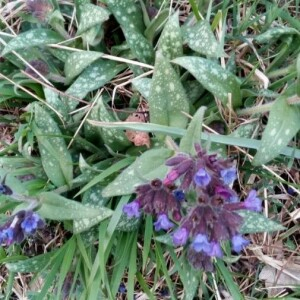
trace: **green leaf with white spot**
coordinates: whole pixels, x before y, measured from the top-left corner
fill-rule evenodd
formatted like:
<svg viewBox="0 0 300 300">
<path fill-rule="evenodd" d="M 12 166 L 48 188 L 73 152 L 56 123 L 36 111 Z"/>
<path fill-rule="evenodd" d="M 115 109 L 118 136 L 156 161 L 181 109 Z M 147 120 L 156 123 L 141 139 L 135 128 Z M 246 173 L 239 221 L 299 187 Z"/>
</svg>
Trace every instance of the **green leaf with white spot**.
<svg viewBox="0 0 300 300">
<path fill-rule="evenodd" d="M 103 197 L 102 196 L 103 184 L 96 184 L 83 193 L 82 204 L 83 204 L 89 207 L 94 207 L 95 209 L 104 207 L 108 199 Z M 94 218 L 85 218 L 77 220 L 74 220 L 73 225 L 73 233 L 79 233 L 84 231 L 103 221 L 103 216 L 98 216 Z M 80 163 L 79 161 L 81 172 L 88 175 L 96 174 L 94 176 L 98 174 L 98 172 L 86 163 L 82 156 L 80 156 Z"/>
<path fill-rule="evenodd" d="M 78 28 L 77 35 L 81 34 L 85 31 L 97 25 L 101 24 L 107 20 L 109 19 L 109 11 L 104 8 L 100 6 L 98 6 L 88 3 L 87 3 L 80 6 L 81 13 L 79 26 Z"/>
<path fill-rule="evenodd" d="M 6 76 L 11 74 L 12 72 L 16 70 L 15 66 L 8 61 L 3 61 L 5 62 L 0 62 L 0 69 L 2 74 Z"/>
<path fill-rule="evenodd" d="M 183 267 L 183 272 L 180 273 L 180 277 L 183 283 L 184 289 L 184 299 L 187 300 L 194 299 L 195 296 L 199 286 L 201 276 L 200 275 L 199 270 L 197 270 L 191 267 L 190 263 L 186 260 L 184 260 Z M 184 276 L 181 275 L 185 274 L 184 275 Z"/>
<path fill-rule="evenodd" d="M 144 31 L 143 13 L 142 12 L 141 8 L 135 1 L 121 0 L 107 0 L 106 2 L 109 10 L 111 11 L 118 22 L 122 27 L 130 28 L 131 29 L 141 33 Z"/>
<path fill-rule="evenodd" d="M 201 144 L 201 142 L 202 124 L 206 107 L 200 107 L 193 117 L 187 129 L 186 133 L 182 138 L 180 142 L 180 150 L 185 153 L 188 153 L 193 155 L 196 154 L 195 148 L 194 145 L 197 144 Z"/>
<path fill-rule="evenodd" d="M 127 147 L 131 144 L 125 134 L 122 130 L 101 127 L 97 127 L 97 129 L 105 145 L 106 145 L 115 151 L 119 151 Z M 95 107 L 95 110 L 97 114 L 97 117 L 96 121 L 109 122 L 107 123 L 119 121 L 116 116 L 113 112 L 104 102 L 102 98 L 100 98 L 97 103 Z M 91 115 L 92 118 L 95 115 Z"/>
<path fill-rule="evenodd" d="M 132 80 L 132 83 L 133 85 L 144 98 L 147 99 L 149 98 L 151 85 L 151 79 L 149 78 L 136 78 Z"/>
<path fill-rule="evenodd" d="M 65 141 L 61 136 L 63 136 L 58 126 L 49 113 L 45 110 L 38 104 L 35 104 L 34 108 L 35 110 L 34 127 L 33 125 L 34 130 L 38 143 L 43 167 L 45 172 L 50 180 L 57 186 L 62 186 L 66 184 L 70 186 L 73 178 L 73 164 L 71 156 L 67 148 Z"/>
<path fill-rule="evenodd" d="M 236 137 L 247 138 L 251 138 L 254 131 L 257 125 L 256 123 L 251 123 L 247 124 L 243 124 L 241 125 L 228 136 Z"/>
<path fill-rule="evenodd" d="M 48 253 L 42 254 L 34 257 L 19 261 L 6 264 L 7 269 L 12 272 L 29 273 L 33 273 L 38 272 L 45 268 L 46 266 L 50 264 L 53 258 L 57 253 L 59 251 L 55 250 Z"/>
<path fill-rule="evenodd" d="M 70 51 L 69 50 L 54 48 L 50 48 L 48 49 L 51 54 L 58 59 L 63 62 L 65 62 L 69 56 L 70 55 Z"/>
<path fill-rule="evenodd" d="M 43 89 L 46 101 L 50 106 L 62 116 L 64 120 L 68 120 L 69 118 L 69 114 L 68 116 L 69 109 L 67 103 L 66 104 L 63 98 L 61 99 L 57 92 L 52 89 L 45 87 L 43 87 Z"/>
<path fill-rule="evenodd" d="M 88 30 L 81 34 L 82 39 L 84 47 L 89 48 L 89 45 L 93 46 L 97 46 L 100 43 L 104 36 L 104 32 L 103 28 L 99 25 L 95 25 L 94 27 L 88 29 Z"/>
<path fill-rule="evenodd" d="M 39 199 L 41 206 L 38 211 L 41 216 L 47 219 L 54 220 L 79 220 L 90 219 L 98 217 L 101 217 L 102 220 L 111 216 L 113 212 L 109 209 L 104 207 L 97 207 L 97 208 L 85 205 L 81 203 L 64 197 L 60 195 L 53 192 L 44 192 L 39 194 Z"/>
<path fill-rule="evenodd" d="M 2 52 L 1 56 L 3 56 L 12 51 L 17 50 L 50 44 L 54 44 L 62 41 L 63 40 L 61 36 L 57 33 L 48 29 L 33 29 L 20 34 L 9 41 Z"/>
<path fill-rule="evenodd" d="M 287 102 L 287 96 L 284 95 L 277 98 L 272 106 L 269 117 L 267 125 L 263 133 L 261 144 L 252 162 L 254 166 L 261 165 L 266 163 L 280 154 L 282 150 L 290 141 L 296 134 L 300 129 L 300 108 L 296 106 L 289 105 Z"/>
<path fill-rule="evenodd" d="M 141 223 L 141 218 L 130 218 L 125 214 L 123 213 L 121 216 L 119 221 L 116 227 L 116 231 L 117 230 L 124 232 L 129 232 L 133 231 L 137 229 Z"/>
<path fill-rule="evenodd" d="M 236 212 L 242 217 L 243 217 L 243 223 L 239 231 L 240 233 L 244 234 L 253 233 L 266 232 L 270 232 L 283 230 L 286 228 L 280 224 L 265 217 L 263 214 L 255 212 L 248 210 L 240 210 Z"/>
<path fill-rule="evenodd" d="M 254 40 L 258 43 L 268 43 L 273 40 L 275 40 L 279 38 L 283 35 L 293 35 L 295 34 L 300 35 L 300 32 L 297 30 L 293 28 L 287 27 L 276 27 L 268 29 L 266 32 L 265 32 L 261 34 L 254 37 Z"/>
<path fill-rule="evenodd" d="M 220 45 L 217 41 L 213 33 L 209 24 L 206 20 L 198 21 L 193 27 L 187 27 L 187 26 L 183 28 L 183 34 L 184 40 L 188 45 L 191 49 L 201 54 L 203 54 L 209 57 L 220 57 L 225 55 L 224 51 L 222 50 Z"/>
<path fill-rule="evenodd" d="M 165 234 L 163 235 L 157 236 L 156 235 L 155 240 L 161 243 L 169 246 L 174 247 L 172 236 L 169 234 Z"/>
<path fill-rule="evenodd" d="M 130 194 L 134 192 L 136 186 L 143 184 L 148 180 L 152 180 L 156 178 L 163 179 L 166 174 L 168 169 L 165 165 L 165 160 L 170 157 L 174 152 L 168 149 L 160 148 L 162 149 L 152 149 L 145 152 L 133 163 L 128 167 L 113 181 L 109 185 L 105 187 L 102 193 L 103 197 L 111 197 L 113 196 Z"/>
<path fill-rule="evenodd" d="M 200 57 L 185 56 L 173 60 L 174 63 L 178 64 L 189 71 L 204 87 L 214 95 L 221 100 L 225 106 L 228 102 L 228 94 L 231 94 L 231 102 L 233 107 L 237 107 L 241 105 L 241 97 L 240 84 L 236 76 L 224 69 L 217 63 Z"/>
<path fill-rule="evenodd" d="M 154 57 L 154 50 L 152 46 L 148 40 L 139 32 L 132 29 L 128 27 L 122 27 L 123 32 L 125 36 L 125 38 L 133 54 L 139 61 L 150 64 L 153 63 Z"/>
<path fill-rule="evenodd" d="M 169 59 L 173 59 L 177 57 L 182 56 L 183 51 L 182 46 L 182 39 L 181 32 L 179 24 L 179 12 L 176 12 L 175 14 L 170 17 L 163 30 L 159 40 L 158 43 L 158 49 L 162 52 L 163 56 Z"/>
<path fill-rule="evenodd" d="M 94 62 L 91 66 L 84 70 L 71 86 L 67 89 L 66 94 L 81 99 L 85 97 L 89 92 L 97 89 L 103 86 L 113 78 L 121 71 L 126 67 L 110 60 L 105 60 L 99 59 L 98 61 Z M 78 103 L 75 99 L 68 98 L 68 102 L 69 104 L 70 110 L 74 110 Z"/>
<path fill-rule="evenodd" d="M 158 51 L 156 58 L 154 73 L 151 83 L 150 94 L 148 99 L 149 101 L 150 121 L 153 123 L 174 127 L 185 128 L 187 124 L 187 117 L 183 114 L 189 112 L 189 103 L 184 89 L 177 74 L 169 62 Z"/>
<path fill-rule="evenodd" d="M 104 53 L 92 51 L 82 51 L 80 52 L 74 52 L 69 55 L 65 63 L 64 71 L 68 81 L 69 81 L 74 78 L 78 75 L 95 61 L 99 59 L 103 54 Z"/>
</svg>

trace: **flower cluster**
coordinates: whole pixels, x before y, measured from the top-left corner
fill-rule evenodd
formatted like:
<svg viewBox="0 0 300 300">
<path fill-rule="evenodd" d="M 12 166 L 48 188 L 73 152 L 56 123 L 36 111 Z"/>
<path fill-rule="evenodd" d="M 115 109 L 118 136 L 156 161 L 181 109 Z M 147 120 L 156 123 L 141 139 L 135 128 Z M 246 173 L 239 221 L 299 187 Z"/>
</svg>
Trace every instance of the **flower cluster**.
<svg viewBox="0 0 300 300">
<path fill-rule="evenodd" d="M 44 61 L 40 60 L 33 60 L 29 62 L 30 65 L 42 75 L 45 76 L 49 74 L 49 70 L 48 66 Z M 35 78 L 39 78 L 39 76 L 30 66 L 26 66 L 25 71 L 26 73 Z"/>
<path fill-rule="evenodd" d="M 35 17 L 40 20 L 40 21 L 45 22 L 48 14 L 53 11 L 53 8 L 49 0 L 27 0 L 25 1 L 26 5 L 26 10 L 30 13 Z"/>
<path fill-rule="evenodd" d="M 18 212 L 14 215 L 9 218 L 0 228 L 0 244 L 10 245 L 14 243 L 20 243 L 24 240 L 26 236 L 31 235 L 35 233 L 37 229 L 43 228 L 45 224 L 38 214 L 30 210 L 27 211 L 23 210 Z"/>
<path fill-rule="evenodd" d="M 229 240 L 232 246 L 232 250 L 238 253 L 250 243 L 238 231 L 244 219 L 235 211 L 245 209 L 259 212 L 262 208 L 262 201 L 256 196 L 256 191 L 252 190 L 244 201 L 240 202 L 238 196 L 231 186 L 237 177 L 235 166 L 231 160 L 218 158 L 216 154 L 207 154 L 199 145 L 195 145 L 196 155 L 179 154 L 167 160 L 165 164 L 171 168 L 163 181 L 156 179 L 147 184 L 142 185 L 136 188 L 136 199 L 123 207 L 123 211 L 129 217 L 139 217 L 142 212 L 156 216 L 155 231 L 174 229 L 171 233 L 174 246 L 187 246 L 187 258 L 193 266 L 208 271 L 213 271 L 212 258 L 219 258 L 223 257 L 222 243 Z"/>
</svg>

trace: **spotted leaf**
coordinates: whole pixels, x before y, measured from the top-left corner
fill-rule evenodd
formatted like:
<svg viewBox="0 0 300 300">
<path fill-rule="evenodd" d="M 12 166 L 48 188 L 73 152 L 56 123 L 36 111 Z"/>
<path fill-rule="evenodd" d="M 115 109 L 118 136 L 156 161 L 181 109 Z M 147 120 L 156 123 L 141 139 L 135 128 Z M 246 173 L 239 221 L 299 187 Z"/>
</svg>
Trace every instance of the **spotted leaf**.
<svg viewBox="0 0 300 300">
<path fill-rule="evenodd" d="M 46 100 L 47 103 L 55 110 L 59 113 L 61 114 L 62 118 L 64 118 L 64 120 L 67 120 L 69 117 L 68 113 L 69 109 L 68 108 L 67 103 L 64 102 L 64 99 L 61 99 L 57 92 L 49 88 L 45 87 L 43 88 Z"/>
<path fill-rule="evenodd" d="M 68 89 L 67 88 L 66 94 L 81 99 L 85 97 L 88 93 L 88 92 L 92 91 L 101 87 L 109 81 L 122 70 L 126 67 L 113 61 L 100 59 L 95 62 L 80 74 L 80 75 Z M 71 110 L 75 109 L 78 103 L 75 99 L 69 98 L 68 103 Z"/>
<path fill-rule="evenodd" d="M 128 140 L 125 134 L 122 130 L 101 127 L 97 127 L 97 129 L 105 145 L 116 151 L 118 151 L 127 147 L 131 144 Z M 95 108 L 95 113 L 98 115 L 92 115 L 98 119 L 95 120 L 99 121 L 106 122 L 114 122 L 119 121 L 113 111 L 109 109 L 109 108 L 104 102 L 102 98 L 100 98 Z"/>
<path fill-rule="evenodd" d="M 163 56 L 169 59 L 172 59 L 177 57 L 182 56 L 183 51 L 182 48 L 182 40 L 180 28 L 179 23 L 179 16 L 178 12 L 173 15 L 170 18 L 164 27 L 158 43 L 158 49 L 162 51 Z"/>
<path fill-rule="evenodd" d="M 198 22 L 195 26 L 191 27 L 184 27 L 183 32 L 184 39 L 187 43 L 190 48 L 195 51 L 201 54 L 207 55 L 209 57 L 217 57 L 224 56 L 224 52 L 221 48 L 214 35 L 209 24 L 206 20 Z"/>
<path fill-rule="evenodd" d="M 154 123 L 162 125 L 167 125 L 174 127 L 185 128 L 187 124 L 187 117 L 183 114 L 184 112 L 189 113 L 189 105 L 185 91 L 176 72 L 168 61 L 158 51 L 156 58 L 154 74 L 151 83 L 149 99 L 149 103 L 150 119 L 151 123 Z"/>
<path fill-rule="evenodd" d="M 20 260 L 15 262 L 7 263 L 6 266 L 7 267 L 9 271 L 13 272 L 28 273 L 33 272 L 37 272 L 43 269 L 50 263 L 52 258 L 56 255 L 58 250 L 57 249 L 50 252 L 42 254 L 29 258 L 25 260 Z"/>
<path fill-rule="evenodd" d="M 247 210 L 241 210 L 237 212 L 239 215 L 243 217 L 243 223 L 239 231 L 240 233 L 244 234 L 249 233 L 270 232 L 282 230 L 286 229 L 282 225 L 274 221 L 267 218 L 262 214 Z"/>
<path fill-rule="evenodd" d="M 183 269 L 180 275 L 183 282 L 184 287 L 184 291 L 185 297 L 183 298 L 187 300 L 190 299 L 194 299 L 195 296 L 197 292 L 198 286 L 199 288 L 200 277 L 199 270 L 192 269 L 189 262 L 185 260 L 183 263 Z"/>
<path fill-rule="evenodd" d="M 104 207 L 108 199 L 101 196 L 101 192 L 102 194 L 103 184 L 98 183 L 87 190 L 83 194 L 82 200 L 82 204 L 83 204 L 89 207 L 94 207 L 95 209 Z M 103 220 L 103 215 L 98 216 L 93 218 L 83 218 L 78 220 L 74 220 L 73 225 L 73 233 L 79 233 L 85 231 L 90 228 L 97 224 Z M 81 172 L 89 177 L 93 178 L 99 173 L 95 169 L 88 165 L 86 161 L 80 155 L 79 165 Z"/>
<path fill-rule="evenodd" d="M 103 197 L 111 197 L 113 196 L 130 194 L 134 192 L 136 186 L 145 182 L 145 180 L 151 180 L 157 178 L 162 178 L 166 175 L 167 171 L 167 167 L 165 165 L 165 160 L 171 156 L 173 152 L 171 150 L 165 149 L 159 148 L 161 149 L 152 149 L 145 152 L 133 163 L 122 172 L 115 180 L 105 187 L 102 193 Z"/>
<path fill-rule="evenodd" d="M 127 232 L 133 231 L 137 229 L 141 222 L 141 219 L 139 218 L 128 218 L 126 214 L 123 213 L 121 216 L 116 228 L 116 229 L 120 231 Z"/>
<path fill-rule="evenodd" d="M 151 83 L 151 79 L 149 78 L 135 78 L 137 79 L 133 79 L 132 83 L 133 85 L 138 91 L 145 99 L 148 99 L 150 93 Z"/>
<path fill-rule="evenodd" d="M 39 198 L 41 205 L 40 209 L 38 211 L 39 214 L 45 218 L 52 220 L 80 220 L 89 219 L 97 217 L 101 217 L 103 219 L 108 218 L 113 213 L 110 209 L 103 207 L 96 207 L 98 208 L 88 206 L 81 203 L 61 196 L 53 192 L 44 192 L 39 194 Z"/>
<path fill-rule="evenodd" d="M 78 75 L 86 68 L 92 64 L 90 63 L 92 63 L 98 59 L 104 54 L 100 52 L 90 51 L 82 51 L 80 52 L 74 52 L 68 56 L 67 60 L 66 60 L 64 69 L 65 73 L 66 76 L 69 81 Z"/>
<path fill-rule="evenodd" d="M 154 58 L 154 51 L 152 46 L 148 40 L 139 32 L 132 29 L 128 27 L 122 27 L 126 40 L 132 52 L 136 57 L 136 58 L 142 62 L 147 63 L 152 63 Z"/>
<path fill-rule="evenodd" d="M 123 0 L 107 0 L 106 2 L 108 6 L 108 9 L 112 12 L 114 16 L 122 27 L 129 28 L 137 32 L 138 32 L 142 33 L 144 29 L 143 14 L 140 6 L 133 1 Z"/>
<path fill-rule="evenodd" d="M 71 156 L 67 148 L 65 141 L 62 136 L 62 134 L 58 126 L 49 113 L 38 104 L 35 104 L 34 108 L 35 112 L 34 125 L 34 132 L 37 138 L 38 143 L 43 167 L 45 172 L 50 180 L 57 186 L 62 186 L 66 184 L 70 185 L 73 177 L 73 164 Z"/>
<path fill-rule="evenodd" d="M 267 125 L 263 133 L 261 144 L 256 154 L 252 163 L 255 165 L 260 165 L 266 163 L 280 154 L 282 150 L 290 141 L 296 134 L 300 129 L 300 109 L 296 106 L 292 106 L 287 103 L 287 96 L 280 96 L 276 100 L 271 109 Z"/>
<path fill-rule="evenodd" d="M 84 4 L 80 6 L 81 13 L 80 17 L 80 21 L 77 33 L 77 35 L 79 35 L 85 31 L 97 25 L 101 24 L 107 20 L 108 20 L 109 16 L 109 12 L 104 8 L 100 6 L 95 5 L 88 3 Z"/>
<path fill-rule="evenodd" d="M 215 62 L 210 60 L 199 57 L 186 56 L 174 59 L 173 62 L 180 65 L 189 71 L 203 86 L 205 88 L 221 100 L 223 104 L 228 104 L 228 94 L 231 94 L 231 102 L 233 107 L 238 107 L 241 103 L 241 96 L 240 85 L 236 76 L 224 69 L 219 65 Z"/>
<path fill-rule="evenodd" d="M 55 32 L 48 29 L 33 29 L 20 34 L 9 41 L 2 52 L 2 56 L 6 55 L 6 54 L 11 52 L 11 51 L 34 47 L 37 46 L 41 46 L 49 44 L 54 44 L 62 41 L 63 40 L 61 36 Z"/>
<path fill-rule="evenodd" d="M 254 38 L 256 42 L 261 43 L 268 43 L 272 40 L 276 40 L 277 39 L 283 35 L 288 35 L 297 34 L 298 36 L 300 35 L 299 31 L 294 28 L 286 27 L 274 27 L 267 30 L 267 31 L 259 35 L 258 35 Z"/>
</svg>

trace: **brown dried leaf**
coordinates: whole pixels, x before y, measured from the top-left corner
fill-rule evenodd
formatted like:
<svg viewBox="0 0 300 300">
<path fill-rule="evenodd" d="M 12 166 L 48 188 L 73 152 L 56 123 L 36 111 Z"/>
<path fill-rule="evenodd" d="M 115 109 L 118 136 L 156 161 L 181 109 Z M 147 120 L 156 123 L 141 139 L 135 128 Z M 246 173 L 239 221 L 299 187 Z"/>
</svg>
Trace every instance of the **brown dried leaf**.
<svg viewBox="0 0 300 300">
<path fill-rule="evenodd" d="M 149 147 L 150 149 L 150 138 L 148 133 L 146 132 L 137 131 L 131 130 L 126 130 L 125 133 L 129 141 L 133 142 L 135 146 L 141 146 L 146 145 L 148 149 Z M 124 121 L 127 122 L 140 122 L 145 123 L 146 121 L 144 114 L 136 112 L 128 116 L 128 118 Z"/>
</svg>

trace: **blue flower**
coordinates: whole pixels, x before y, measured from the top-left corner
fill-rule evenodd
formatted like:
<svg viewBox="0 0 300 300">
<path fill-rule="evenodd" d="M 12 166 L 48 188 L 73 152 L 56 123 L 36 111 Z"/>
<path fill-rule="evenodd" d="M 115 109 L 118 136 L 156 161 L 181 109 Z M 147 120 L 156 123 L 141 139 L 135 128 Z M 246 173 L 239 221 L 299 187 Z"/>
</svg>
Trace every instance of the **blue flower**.
<svg viewBox="0 0 300 300">
<path fill-rule="evenodd" d="M 224 256 L 223 255 L 222 249 L 219 243 L 220 242 L 211 242 L 211 252 L 207 254 L 210 255 L 208 256 L 220 258 Z"/>
<path fill-rule="evenodd" d="M 202 234 L 197 234 L 195 238 L 192 243 L 192 245 L 193 249 L 197 252 L 201 252 L 201 251 L 209 255 L 209 252 L 210 254 L 212 250 L 212 246 L 211 244 L 208 240 L 206 235 Z"/>
<path fill-rule="evenodd" d="M 140 204 L 138 200 L 136 200 L 132 202 L 123 206 L 123 211 L 127 216 L 129 218 L 136 217 L 134 218 L 139 218 L 141 213 L 140 214 L 139 208 L 140 210 Z"/>
<path fill-rule="evenodd" d="M 232 249 L 237 253 L 241 252 L 243 248 L 244 247 L 245 247 L 250 243 L 247 239 L 243 238 L 240 234 L 237 234 L 233 236 L 231 240 L 232 245 Z"/>
<path fill-rule="evenodd" d="M 162 229 L 165 230 L 167 230 L 173 227 L 174 225 L 168 218 L 166 214 L 160 214 L 158 217 L 156 222 L 154 222 L 155 230 L 158 231 Z"/>
<path fill-rule="evenodd" d="M 122 282 L 121 282 L 119 287 L 118 292 L 123 294 L 127 292 L 127 290 L 125 284 Z"/>
<path fill-rule="evenodd" d="M 200 168 L 196 174 L 194 176 L 194 180 L 197 185 L 201 187 L 205 187 L 209 184 L 211 180 L 211 176 L 210 175 L 204 168 Z"/>
<path fill-rule="evenodd" d="M 259 212 L 262 210 L 262 201 L 257 196 L 257 192 L 255 190 L 251 190 L 248 195 L 244 202 L 244 206 L 246 209 L 254 211 Z"/>
<path fill-rule="evenodd" d="M 229 185 L 234 182 L 234 181 L 237 177 L 236 172 L 236 168 L 234 167 L 232 167 L 227 169 L 221 170 L 221 177 L 222 179 L 225 184 Z"/>
<path fill-rule="evenodd" d="M 8 227 L 9 228 L 5 228 L 0 231 L 0 243 L 5 243 L 7 245 L 11 245 L 14 241 L 14 232 L 12 228 Z"/>
<path fill-rule="evenodd" d="M 173 193 L 174 196 L 177 201 L 183 201 L 185 199 L 185 195 L 183 191 L 184 190 L 176 189 L 178 190 L 174 190 Z"/>
<path fill-rule="evenodd" d="M 4 184 L 0 184 L 0 194 L 7 195 L 11 195 L 13 193 L 11 189 L 6 185 Z"/>
<path fill-rule="evenodd" d="M 27 211 L 25 216 L 24 219 L 21 224 L 21 228 L 22 228 L 25 234 L 33 234 L 39 226 L 39 224 L 41 221 L 41 219 L 39 215 L 31 211 Z"/>
<path fill-rule="evenodd" d="M 181 228 L 179 228 L 173 235 L 173 242 L 174 246 L 180 246 L 185 244 L 186 243 L 189 236 L 189 233 L 187 229 L 183 227 Z"/>
</svg>

